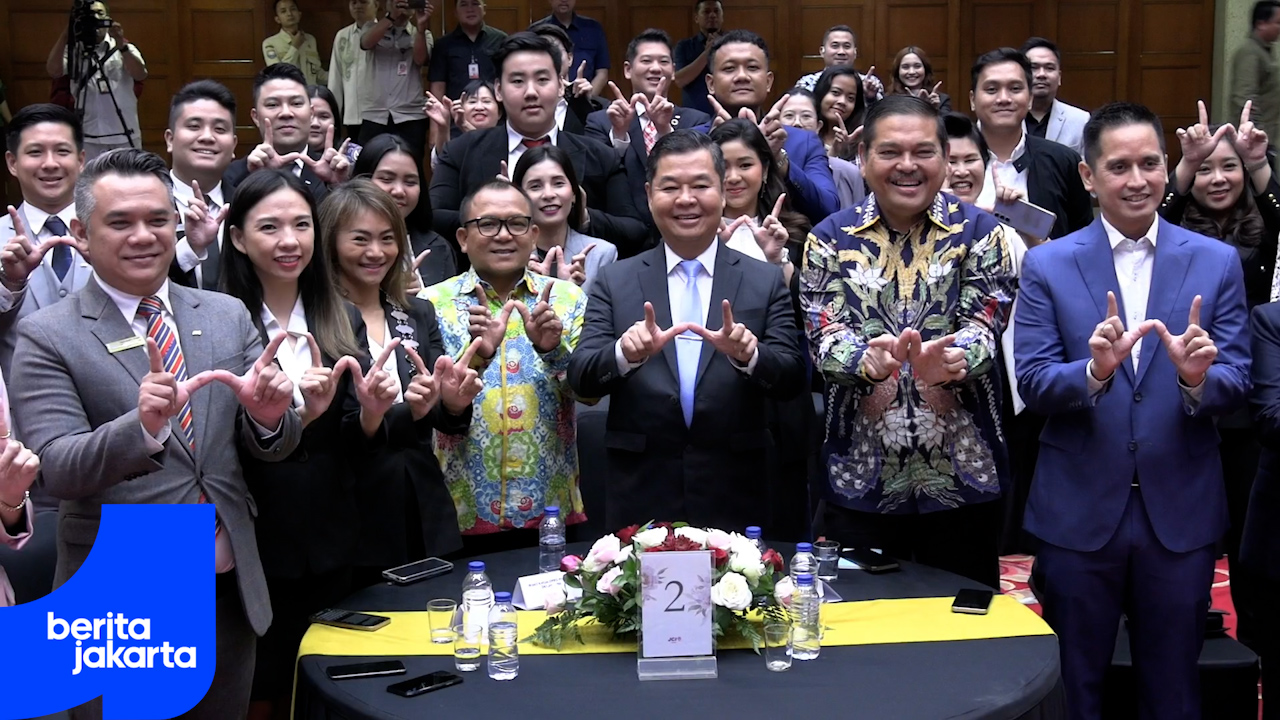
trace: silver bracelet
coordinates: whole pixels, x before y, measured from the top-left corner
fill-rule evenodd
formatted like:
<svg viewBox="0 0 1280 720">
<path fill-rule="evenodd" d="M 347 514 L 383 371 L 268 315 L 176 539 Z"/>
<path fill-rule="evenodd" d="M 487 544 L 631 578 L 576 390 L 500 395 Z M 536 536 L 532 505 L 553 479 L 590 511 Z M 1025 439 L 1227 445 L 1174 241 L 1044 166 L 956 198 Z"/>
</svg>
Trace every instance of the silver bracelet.
<svg viewBox="0 0 1280 720">
<path fill-rule="evenodd" d="M 10 506 L 0 499 L 0 510 L 11 512 L 21 512 L 26 506 L 30 497 L 29 491 L 24 491 L 24 497 L 17 506 Z"/>
</svg>

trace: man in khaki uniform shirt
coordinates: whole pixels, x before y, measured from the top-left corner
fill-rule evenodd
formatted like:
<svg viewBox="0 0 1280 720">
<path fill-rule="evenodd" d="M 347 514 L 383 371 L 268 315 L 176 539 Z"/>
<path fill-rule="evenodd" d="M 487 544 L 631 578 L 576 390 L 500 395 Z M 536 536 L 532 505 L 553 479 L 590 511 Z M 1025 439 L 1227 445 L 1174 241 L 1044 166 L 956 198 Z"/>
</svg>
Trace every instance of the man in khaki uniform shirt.
<svg viewBox="0 0 1280 720">
<path fill-rule="evenodd" d="M 264 40 L 262 46 L 265 63 L 271 65 L 280 62 L 291 64 L 302 70 L 308 84 L 328 84 L 328 74 L 320 59 L 317 42 L 314 36 L 301 30 L 300 25 L 302 14 L 294 0 L 275 0 L 275 20 L 282 28 L 280 32 Z"/>
<path fill-rule="evenodd" d="M 1252 100 L 1251 118 L 1256 126 L 1267 133 L 1269 144 L 1274 147 L 1280 134 L 1280 68 L 1273 54 L 1273 45 L 1280 36 L 1280 3 L 1275 0 L 1263 0 L 1254 4 L 1250 38 L 1235 53 L 1232 60 L 1231 105 L 1228 119 L 1233 120 L 1239 117 L 1246 102 Z"/>
<path fill-rule="evenodd" d="M 349 0 L 348 7 L 354 23 L 336 32 L 333 44 L 330 62 L 329 88 L 340 106 L 340 112 L 349 137 L 357 139 L 364 112 L 369 108 L 368 92 L 370 84 L 367 74 L 367 53 L 360 48 L 361 37 L 368 24 L 376 21 L 378 12 L 377 0 Z"/>
</svg>

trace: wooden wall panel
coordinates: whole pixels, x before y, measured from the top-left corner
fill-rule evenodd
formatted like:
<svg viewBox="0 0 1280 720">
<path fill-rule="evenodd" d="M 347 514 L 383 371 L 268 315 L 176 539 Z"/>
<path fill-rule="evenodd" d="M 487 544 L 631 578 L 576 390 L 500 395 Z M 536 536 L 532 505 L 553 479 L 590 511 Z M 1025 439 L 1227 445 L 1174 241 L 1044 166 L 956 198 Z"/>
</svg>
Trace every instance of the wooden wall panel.
<svg viewBox="0 0 1280 720">
<path fill-rule="evenodd" d="M 875 42 L 874 5 L 870 2 L 833 3 L 829 0 L 819 0 L 820 4 L 806 4 L 793 11 L 793 18 L 797 13 L 800 31 L 796 35 L 801 55 L 799 74 L 805 74 L 822 70 L 824 65 L 819 52 L 826 29 L 834 25 L 843 24 L 850 26 L 858 36 L 859 60 L 855 63 L 864 69 L 868 67 L 867 62 L 873 58 L 871 51 Z"/>
</svg>

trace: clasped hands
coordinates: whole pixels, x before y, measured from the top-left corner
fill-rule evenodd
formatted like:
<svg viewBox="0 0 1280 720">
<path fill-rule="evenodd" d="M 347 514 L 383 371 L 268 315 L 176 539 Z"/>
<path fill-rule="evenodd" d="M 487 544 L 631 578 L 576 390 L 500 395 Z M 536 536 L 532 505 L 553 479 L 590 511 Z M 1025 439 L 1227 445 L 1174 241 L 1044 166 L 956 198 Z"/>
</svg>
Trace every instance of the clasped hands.
<svg viewBox="0 0 1280 720">
<path fill-rule="evenodd" d="M 1136 342 L 1154 329 L 1158 334 L 1183 383 L 1189 387 L 1198 387 L 1202 382 L 1219 351 L 1208 334 L 1200 325 L 1201 296 L 1195 296 L 1191 304 L 1187 329 L 1180 335 L 1173 335 L 1160 319 L 1146 320 L 1133 329 L 1126 330 L 1119 316 L 1118 304 L 1114 293 L 1108 291 L 1107 318 L 1097 325 L 1089 341 L 1092 366 L 1090 371 L 1094 379 L 1104 382 L 1110 379 L 1118 366 L 1127 360 Z"/>
<path fill-rule="evenodd" d="M 664 330 L 658 326 L 652 303 L 644 303 L 644 319 L 633 324 L 620 338 L 622 354 L 629 364 L 636 365 L 659 353 L 668 342 L 687 331 L 691 331 L 710 343 L 718 351 L 726 355 L 740 365 L 748 365 L 757 350 L 758 340 L 754 333 L 744 325 L 734 321 L 730 303 L 726 298 L 722 303 L 722 328 L 712 331 L 696 323 L 678 323 Z"/>
<path fill-rule="evenodd" d="M 888 379 L 904 365 L 909 362 L 914 376 L 929 386 L 962 381 L 967 375 L 967 362 L 964 349 L 953 345 L 957 336 L 953 334 L 929 341 L 923 341 L 921 334 L 913 328 L 906 328 L 897 336 L 885 333 L 870 340 L 862 356 L 862 372 L 866 378 L 877 383 Z"/>
</svg>

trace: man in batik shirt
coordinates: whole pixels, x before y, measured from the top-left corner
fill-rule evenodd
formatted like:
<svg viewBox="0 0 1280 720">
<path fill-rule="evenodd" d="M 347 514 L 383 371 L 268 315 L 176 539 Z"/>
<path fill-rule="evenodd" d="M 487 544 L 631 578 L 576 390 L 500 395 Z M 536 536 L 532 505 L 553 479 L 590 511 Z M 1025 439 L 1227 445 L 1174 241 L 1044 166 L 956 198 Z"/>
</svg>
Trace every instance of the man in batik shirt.
<svg viewBox="0 0 1280 720">
<path fill-rule="evenodd" d="M 995 587 L 998 582 L 999 473 L 1003 470 L 1005 449 L 997 428 L 1000 397 L 995 354 L 1016 286 L 1006 238 L 997 219 L 940 191 L 947 169 L 945 130 L 934 108 L 918 98 L 892 95 L 873 106 L 866 119 L 860 149 L 865 177 L 872 191 L 860 205 L 841 211 L 815 226 L 807 242 L 801 279 L 801 298 L 814 365 L 827 381 L 825 449 L 828 479 L 819 519 L 820 531 L 848 546 L 881 549 L 891 555 L 939 567 Z"/>
</svg>

